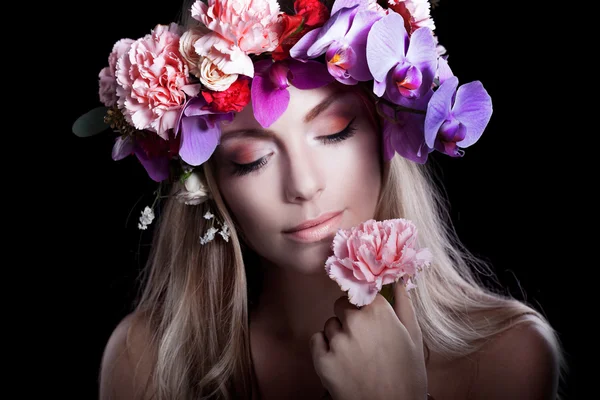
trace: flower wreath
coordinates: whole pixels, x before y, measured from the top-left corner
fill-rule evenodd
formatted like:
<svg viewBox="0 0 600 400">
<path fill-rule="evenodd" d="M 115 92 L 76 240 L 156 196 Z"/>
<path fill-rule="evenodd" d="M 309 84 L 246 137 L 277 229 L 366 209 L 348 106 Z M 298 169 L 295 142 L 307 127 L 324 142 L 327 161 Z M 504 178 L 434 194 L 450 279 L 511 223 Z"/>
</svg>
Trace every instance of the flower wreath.
<svg viewBox="0 0 600 400">
<path fill-rule="evenodd" d="M 134 154 L 153 180 L 159 182 L 177 179 L 186 187 L 176 196 L 187 204 L 199 204 L 211 196 L 194 168 L 207 161 L 220 142 L 220 122 L 230 120 L 252 101 L 254 116 L 263 127 L 269 127 L 286 110 L 290 96 L 286 88 L 314 89 L 336 81 L 346 85 L 369 84 L 382 122 L 384 157 L 389 161 L 396 153 L 417 163 L 425 163 L 433 150 L 458 158 L 480 138 L 492 115 L 491 99 L 479 80 L 460 85 L 448 65 L 447 56 L 434 33 L 435 26 L 430 14 L 431 4 L 426 0 L 389 0 L 383 7 L 374 0 L 335 0 L 330 11 L 320 0 L 295 0 L 293 14 L 282 12 L 276 0 L 197 0 L 189 9 L 195 24 L 187 29 L 175 23 L 155 26 L 150 33 L 139 39 L 122 39 L 116 42 L 108 58 L 108 65 L 99 72 L 99 97 L 104 106 L 93 109 L 79 118 L 72 127 L 77 136 L 91 136 L 110 128 L 118 134 L 112 150 L 112 159 L 119 160 Z M 154 218 L 152 208 L 147 207 L 142 213 L 139 228 L 144 229 Z"/>
</svg>

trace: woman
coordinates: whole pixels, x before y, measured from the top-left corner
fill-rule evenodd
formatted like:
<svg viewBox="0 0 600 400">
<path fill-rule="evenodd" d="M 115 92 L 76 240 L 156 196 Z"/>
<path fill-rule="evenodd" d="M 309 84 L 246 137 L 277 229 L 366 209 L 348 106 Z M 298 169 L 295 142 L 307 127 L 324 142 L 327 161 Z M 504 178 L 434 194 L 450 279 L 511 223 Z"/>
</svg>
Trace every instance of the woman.
<svg viewBox="0 0 600 400">
<path fill-rule="evenodd" d="M 556 399 L 562 356 L 553 329 L 540 313 L 523 303 L 491 292 L 477 279 L 483 265 L 462 246 L 452 230 L 426 160 L 432 150 L 456 156 L 479 138 L 491 112 L 491 103 L 479 85 L 468 86 L 479 113 L 453 119 L 434 118 L 442 92 L 457 88 L 428 22 L 416 22 L 426 2 L 409 2 L 381 6 L 369 1 L 341 1 L 325 6 L 317 1 L 296 1 L 282 17 L 277 2 L 266 0 L 236 8 L 239 2 L 213 1 L 185 5 L 187 34 L 167 26 L 155 28 L 153 45 L 127 39 L 115 45 L 112 64 L 100 74 L 104 105 L 113 107 L 108 119 L 122 132 L 113 151 L 115 159 L 135 153 L 153 179 L 168 184 L 170 193 L 161 209 L 143 292 L 134 312 L 117 326 L 106 346 L 101 371 L 101 399 L 259 398 L 264 399 Z M 388 286 L 367 304 L 357 307 L 335 279 L 324 273 L 335 233 L 373 219 L 381 221 L 399 218 L 413 221 L 419 229 L 419 242 L 431 252 L 433 260 L 408 291 L 403 280 Z M 167 80 L 188 96 L 178 107 L 155 108 L 144 114 L 155 99 L 148 91 Z M 167 79 L 140 86 L 148 65 L 161 57 Z M 396 31 L 411 50 L 397 52 L 392 60 L 381 50 L 395 47 L 386 38 Z M 161 146 L 131 132 L 133 128 L 162 137 Z M 155 217 L 150 208 L 139 221 L 143 230 Z M 171 81 L 182 59 L 189 66 Z M 198 78 L 203 96 L 188 78 L 188 74 Z M 184 166 L 176 172 L 163 168 L 180 162 Z M 170 50 L 157 57 L 157 43 Z M 406 132 L 426 133 L 417 141 Z M 427 138 L 433 122 L 436 136 Z M 436 67 L 426 66 L 430 57 Z"/>
</svg>

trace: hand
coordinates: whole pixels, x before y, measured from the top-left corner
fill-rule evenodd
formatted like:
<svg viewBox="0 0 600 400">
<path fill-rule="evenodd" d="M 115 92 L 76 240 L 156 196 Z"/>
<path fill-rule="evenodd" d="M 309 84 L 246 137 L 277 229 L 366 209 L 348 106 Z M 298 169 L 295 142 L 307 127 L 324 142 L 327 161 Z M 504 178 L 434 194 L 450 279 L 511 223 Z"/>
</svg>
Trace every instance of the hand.
<svg viewBox="0 0 600 400">
<path fill-rule="evenodd" d="M 310 346 L 314 367 L 324 386 L 334 400 L 387 400 L 391 399 L 410 400 L 425 400 L 427 396 L 427 378 L 423 350 L 422 336 L 411 301 L 403 285 L 399 282 L 394 287 L 394 307 L 379 293 L 373 302 L 359 309 L 348 301 L 347 296 L 342 296 L 335 302 L 334 309 L 335 316 L 326 321 L 323 331 L 315 333 L 310 339 Z"/>
</svg>

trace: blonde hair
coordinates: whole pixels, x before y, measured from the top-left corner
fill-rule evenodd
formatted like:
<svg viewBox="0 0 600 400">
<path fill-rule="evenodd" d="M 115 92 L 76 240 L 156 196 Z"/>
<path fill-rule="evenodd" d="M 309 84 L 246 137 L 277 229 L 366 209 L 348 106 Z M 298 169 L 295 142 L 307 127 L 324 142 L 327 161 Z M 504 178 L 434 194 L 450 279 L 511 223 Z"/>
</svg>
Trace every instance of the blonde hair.
<svg viewBox="0 0 600 400">
<path fill-rule="evenodd" d="M 216 184 L 211 162 L 206 162 L 200 171 L 214 198 L 198 206 L 186 206 L 170 196 L 158 216 L 158 225 L 144 278 L 144 288 L 136 308 L 138 319 L 152 335 L 149 346 L 154 359 L 154 365 L 149 386 L 154 388 L 153 399 L 250 399 L 253 385 L 248 323 L 250 302 L 260 289 L 254 282 L 252 252 L 246 249 Z M 476 351 L 494 336 L 518 324 L 534 321 L 548 333 L 556 348 L 561 349 L 557 335 L 542 314 L 527 304 L 486 287 L 479 278 L 482 274 L 492 276 L 492 269 L 464 248 L 453 229 L 446 202 L 431 166 L 416 164 L 397 155 L 383 167 L 383 183 L 375 218 L 379 220 L 402 217 L 418 222 L 420 243 L 433 251 L 435 261 L 422 275 L 412 297 L 426 348 L 430 351 L 451 358 L 466 356 Z M 215 240 L 204 246 L 199 243 L 199 236 L 209 228 L 210 221 L 202 217 L 209 210 L 217 215 L 231 227 L 230 241 Z M 561 370 L 565 369 L 563 355 L 558 351 L 561 358 Z M 177 182 L 172 189 L 173 194 L 181 188 Z"/>
<path fill-rule="evenodd" d="M 137 306 L 137 314 L 144 317 L 147 331 L 152 332 L 151 351 L 155 358 L 153 376 L 157 399 L 209 399 L 249 398 L 252 391 L 252 369 L 248 326 L 249 302 L 258 289 L 249 284 L 253 266 L 245 262 L 245 252 L 233 219 L 230 215 L 215 182 L 211 162 L 203 166 L 204 178 L 214 198 L 199 206 L 186 206 L 171 197 L 165 202 L 150 255 L 144 290 Z M 463 248 L 451 226 L 443 196 L 436 186 L 431 169 L 396 156 L 384 166 L 382 190 L 375 219 L 403 217 L 419 222 L 419 237 L 422 245 L 432 249 L 435 260 L 431 267 L 425 270 L 412 297 L 427 349 L 452 359 L 473 353 L 493 337 L 517 324 L 534 321 L 554 338 L 556 348 L 560 348 L 555 332 L 540 313 L 524 303 L 490 290 L 477 279 L 479 273 L 491 274 L 491 269 Z M 204 246 L 199 243 L 199 236 L 209 228 L 209 221 L 201 217 L 209 210 L 216 212 L 231 228 L 230 241 L 216 240 Z"/>
</svg>

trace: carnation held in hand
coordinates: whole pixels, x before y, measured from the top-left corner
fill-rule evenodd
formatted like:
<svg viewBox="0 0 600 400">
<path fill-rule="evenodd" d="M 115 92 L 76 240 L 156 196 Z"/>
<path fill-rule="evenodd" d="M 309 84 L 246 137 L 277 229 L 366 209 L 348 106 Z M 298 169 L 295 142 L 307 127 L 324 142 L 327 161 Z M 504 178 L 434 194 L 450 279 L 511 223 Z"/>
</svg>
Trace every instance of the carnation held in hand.
<svg viewBox="0 0 600 400">
<path fill-rule="evenodd" d="M 371 219 L 347 230 L 340 229 L 333 240 L 332 247 L 334 254 L 327 259 L 325 266 L 326 271 L 329 277 L 338 283 L 341 289 L 348 292 L 349 301 L 353 304 L 360 307 L 371 303 L 383 286 L 398 281 L 401 277 L 408 290 L 415 287 L 413 280 L 424 268 L 430 265 L 432 257 L 431 252 L 426 248 L 418 248 L 417 239 L 417 230 L 414 224 L 406 219 L 399 218 L 380 221 Z"/>
</svg>

